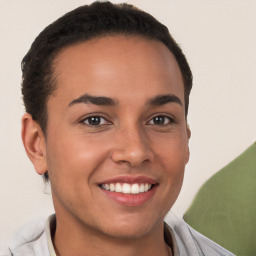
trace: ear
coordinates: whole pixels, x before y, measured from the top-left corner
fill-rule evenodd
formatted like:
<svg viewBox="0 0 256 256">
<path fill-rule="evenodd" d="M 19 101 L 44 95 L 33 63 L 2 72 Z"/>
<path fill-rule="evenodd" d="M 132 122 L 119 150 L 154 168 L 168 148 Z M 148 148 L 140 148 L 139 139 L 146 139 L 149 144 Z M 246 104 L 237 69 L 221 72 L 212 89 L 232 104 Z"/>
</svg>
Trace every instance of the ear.
<svg viewBox="0 0 256 256">
<path fill-rule="evenodd" d="M 189 124 L 185 125 L 187 126 L 186 129 L 188 141 L 187 149 L 186 158 L 186 163 L 188 163 L 190 156 L 189 141 L 191 136 L 191 132 Z"/>
<path fill-rule="evenodd" d="M 187 124 L 186 127 L 188 140 L 189 140 L 191 136 L 191 132 L 189 124 Z"/>
<path fill-rule="evenodd" d="M 47 171 L 46 152 L 46 148 L 45 137 L 43 131 L 42 131 L 40 126 L 37 122 L 33 120 L 32 116 L 27 113 L 23 115 L 22 120 L 22 140 L 27 154 L 29 158 L 33 164 L 35 169 L 38 174 L 42 175 Z"/>
</svg>

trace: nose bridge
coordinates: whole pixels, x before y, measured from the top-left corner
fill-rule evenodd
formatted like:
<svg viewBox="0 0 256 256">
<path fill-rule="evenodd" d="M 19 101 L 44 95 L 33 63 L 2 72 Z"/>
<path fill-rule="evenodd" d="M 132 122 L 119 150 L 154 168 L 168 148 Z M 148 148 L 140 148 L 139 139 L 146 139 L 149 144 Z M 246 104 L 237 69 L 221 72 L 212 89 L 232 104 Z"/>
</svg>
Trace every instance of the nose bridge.
<svg viewBox="0 0 256 256">
<path fill-rule="evenodd" d="M 127 149 L 134 150 L 142 150 L 146 148 L 146 141 L 145 139 L 146 135 L 138 125 L 133 125 L 135 126 L 130 127 L 126 130 L 125 128 L 123 136 L 125 140 L 126 138 Z"/>
<path fill-rule="evenodd" d="M 115 147 L 112 153 L 112 157 L 115 162 L 127 162 L 132 166 L 136 166 L 150 159 L 151 152 L 148 143 L 147 136 L 143 128 L 136 124 L 129 124 L 124 127 L 120 128 L 116 137 Z"/>
</svg>

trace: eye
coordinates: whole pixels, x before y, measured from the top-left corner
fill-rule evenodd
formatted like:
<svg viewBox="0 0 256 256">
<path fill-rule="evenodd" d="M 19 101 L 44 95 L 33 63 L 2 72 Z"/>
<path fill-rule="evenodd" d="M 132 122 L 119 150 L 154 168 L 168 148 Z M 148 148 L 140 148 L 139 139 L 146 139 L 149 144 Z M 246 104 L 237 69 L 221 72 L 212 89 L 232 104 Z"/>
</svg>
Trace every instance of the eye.
<svg viewBox="0 0 256 256">
<path fill-rule="evenodd" d="M 172 123 L 175 121 L 170 117 L 162 115 L 158 115 L 160 116 L 156 116 L 151 119 L 148 123 L 150 125 L 167 125 Z"/>
<path fill-rule="evenodd" d="M 91 116 L 89 117 L 88 117 L 82 120 L 81 123 L 86 124 L 92 126 L 99 126 L 109 124 L 109 122 L 104 118 L 100 116 Z"/>
</svg>

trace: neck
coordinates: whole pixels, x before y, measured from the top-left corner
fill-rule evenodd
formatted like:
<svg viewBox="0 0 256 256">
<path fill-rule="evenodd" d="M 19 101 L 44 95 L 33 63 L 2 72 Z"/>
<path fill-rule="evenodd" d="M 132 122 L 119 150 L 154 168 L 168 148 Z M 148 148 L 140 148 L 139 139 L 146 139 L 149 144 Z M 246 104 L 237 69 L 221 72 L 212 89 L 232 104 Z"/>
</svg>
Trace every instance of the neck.
<svg viewBox="0 0 256 256">
<path fill-rule="evenodd" d="M 157 255 L 166 256 L 171 256 L 172 254 L 170 247 L 168 247 L 164 240 L 164 227 L 163 223 L 154 229 L 151 233 L 135 239 L 129 238 L 123 238 L 110 236 L 101 233 L 83 225 L 74 223 L 64 222 L 59 218 L 56 225 L 56 229 L 53 241 L 57 256 L 79 255 L 82 256 L 90 255 L 105 256 L 153 256 Z"/>
</svg>

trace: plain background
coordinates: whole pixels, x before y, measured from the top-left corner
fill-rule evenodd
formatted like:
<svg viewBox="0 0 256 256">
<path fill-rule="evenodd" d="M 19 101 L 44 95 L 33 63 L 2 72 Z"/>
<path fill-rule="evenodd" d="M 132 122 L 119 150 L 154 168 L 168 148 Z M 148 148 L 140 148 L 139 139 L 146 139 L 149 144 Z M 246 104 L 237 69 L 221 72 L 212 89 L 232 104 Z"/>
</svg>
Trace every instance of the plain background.
<svg viewBox="0 0 256 256">
<path fill-rule="evenodd" d="M 172 210 L 181 217 L 190 204 L 199 187 L 212 175 L 232 160 L 254 142 L 256 138 L 256 121 L 255 117 L 256 101 L 256 50 L 256 1 L 244 0 L 199 0 L 159 0 L 131 0 L 127 1 L 149 12 L 168 27 L 171 33 L 181 46 L 187 57 L 194 75 L 194 87 L 192 91 L 188 121 L 191 127 L 192 135 L 190 142 L 191 158 L 187 167 L 182 191 Z M 30 220 L 40 216 L 47 216 L 53 212 L 50 191 L 44 184 L 41 177 L 36 174 L 24 151 L 20 135 L 21 124 L 20 120 L 24 110 L 21 99 L 20 88 L 21 77 L 20 64 L 22 58 L 39 32 L 47 25 L 68 11 L 90 1 L 66 0 L 29 0 L 0 0 L 0 172 L 0 246 L 4 245 L 14 231 L 21 225 Z"/>
</svg>

